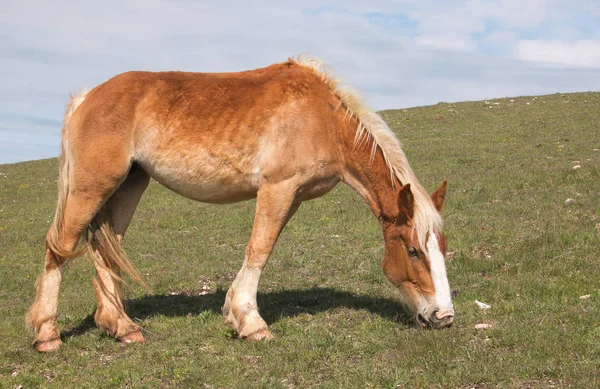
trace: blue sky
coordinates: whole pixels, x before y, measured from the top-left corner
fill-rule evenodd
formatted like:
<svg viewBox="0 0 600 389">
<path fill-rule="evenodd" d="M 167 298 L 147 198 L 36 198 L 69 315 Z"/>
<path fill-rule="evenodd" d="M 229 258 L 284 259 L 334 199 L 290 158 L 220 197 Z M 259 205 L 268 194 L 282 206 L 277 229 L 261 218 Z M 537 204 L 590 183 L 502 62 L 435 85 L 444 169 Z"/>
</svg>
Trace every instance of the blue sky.
<svg viewBox="0 0 600 389">
<path fill-rule="evenodd" d="M 2 0 L 0 7 L 0 164 L 58 156 L 60 125 L 68 95 L 85 86 L 92 87 L 121 72 L 134 69 L 143 70 L 232 71 L 262 67 L 300 53 L 309 53 L 326 61 L 350 84 L 361 92 L 373 109 L 400 108 L 446 102 L 600 89 L 600 2 L 589 0 L 560 1 L 546 0 L 391 1 L 365 0 L 284 2 L 278 1 L 221 1 L 217 2 L 144 0 L 128 1 L 105 0 L 101 2 Z"/>
</svg>

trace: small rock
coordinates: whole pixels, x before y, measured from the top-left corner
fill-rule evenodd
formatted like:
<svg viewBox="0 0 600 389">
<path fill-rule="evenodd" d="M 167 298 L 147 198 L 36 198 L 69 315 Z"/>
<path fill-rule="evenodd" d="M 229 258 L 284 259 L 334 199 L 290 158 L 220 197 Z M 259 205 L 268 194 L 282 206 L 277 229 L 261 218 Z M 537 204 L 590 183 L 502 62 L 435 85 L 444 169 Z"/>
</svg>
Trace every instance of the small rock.
<svg viewBox="0 0 600 389">
<path fill-rule="evenodd" d="M 577 170 L 581 168 L 581 165 L 576 165 L 572 167 L 573 170 Z"/>
<path fill-rule="evenodd" d="M 475 324 L 475 329 L 481 330 L 484 329 L 489 329 L 493 327 L 492 324 L 486 323 Z"/>
<path fill-rule="evenodd" d="M 569 205 L 575 203 L 575 200 L 571 198 L 569 198 L 565 200 L 565 205 Z"/>
<path fill-rule="evenodd" d="M 475 300 L 475 304 L 481 308 L 481 309 L 486 310 L 491 308 L 491 306 L 485 303 L 481 302 L 477 300 Z"/>
<path fill-rule="evenodd" d="M 588 294 L 589 295 L 585 295 L 578 297 L 583 300 L 586 299 L 588 299 L 592 296 Z"/>
</svg>

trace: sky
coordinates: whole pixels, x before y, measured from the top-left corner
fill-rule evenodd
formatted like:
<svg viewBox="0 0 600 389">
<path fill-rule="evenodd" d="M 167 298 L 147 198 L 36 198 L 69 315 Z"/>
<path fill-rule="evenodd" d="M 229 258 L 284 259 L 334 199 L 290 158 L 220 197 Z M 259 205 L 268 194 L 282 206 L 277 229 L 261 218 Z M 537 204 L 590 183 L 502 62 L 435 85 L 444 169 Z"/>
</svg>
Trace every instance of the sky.
<svg viewBox="0 0 600 389">
<path fill-rule="evenodd" d="M 308 53 L 325 61 L 349 84 L 362 93 L 368 106 L 376 110 L 402 108 L 447 102 L 582 91 L 600 91 L 600 2 L 596 0 L 446 0 L 424 0 L 264 1 L 122 0 L 82 1 L 2 0 L 0 4 L 0 164 L 54 157 L 59 153 L 61 121 L 69 94 L 87 86 L 91 88 L 122 72 L 130 70 L 177 70 L 207 72 L 242 71 L 284 61 L 291 56 Z"/>
</svg>

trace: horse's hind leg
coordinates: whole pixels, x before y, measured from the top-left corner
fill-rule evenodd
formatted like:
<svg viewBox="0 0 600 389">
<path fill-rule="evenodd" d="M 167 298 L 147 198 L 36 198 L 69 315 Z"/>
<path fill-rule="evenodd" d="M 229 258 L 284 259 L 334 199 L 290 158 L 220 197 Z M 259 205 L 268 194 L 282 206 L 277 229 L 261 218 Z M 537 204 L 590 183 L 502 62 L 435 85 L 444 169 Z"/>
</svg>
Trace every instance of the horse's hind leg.
<svg viewBox="0 0 600 389">
<path fill-rule="evenodd" d="M 98 302 L 98 306 L 95 316 L 95 321 L 98 327 L 104 330 L 109 334 L 124 343 L 137 342 L 143 342 L 144 338 L 138 325 L 133 322 L 126 314 L 123 307 L 120 281 L 112 276 L 120 277 L 120 269 L 113 261 L 107 260 L 107 253 L 103 252 L 101 248 L 95 248 L 93 256 L 96 272 L 93 282 Z M 119 188 L 111 197 L 103 208 L 100 222 L 108 223 L 108 228 L 114 229 L 120 243 L 129 225 L 141 197 L 149 182 L 149 176 L 141 169 L 134 167 L 127 178 Z"/>
<path fill-rule="evenodd" d="M 251 237 L 247 247 L 243 265 L 227 294 L 223 310 L 227 323 L 231 324 L 239 337 L 248 340 L 258 340 L 271 337 L 266 323 L 258 312 L 256 297 L 260 276 L 281 231 L 289 219 L 296 211 L 300 203 L 296 197 L 297 183 L 289 180 L 283 182 L 261 186 L 257 198 L 256 213 Z"/>
<path fill-rule="evenodd" d="M 55 216 L 55 220 L 46 238 L 45 267 L 36 284 L 36 300 L 28 312 L 26 319 L 29 326 L 33 328 L 35 336 L 34 345 L 38 351 L 42 352 L 55 350 L 60 346 L 61 342 L 56 320 L 57 316 L 58 299 L 63 267 L 70 258 L 76 256 L 75 250 L 86 229 L 95 216 L 102 205 L 118 186 L 122 180 L 117 171 L 119 164 L 114 162 L 110 174 L 104 175 L 97 171 L 91 166 L 87 166 L 83 163 L 76 169 L 62 171 L 59 180 L 59 203 Z M 127 173 L 128 161 L 123 163 L 121 177 Z M 65 156 L 62 162 L 64 169 Z"/>
</svg>

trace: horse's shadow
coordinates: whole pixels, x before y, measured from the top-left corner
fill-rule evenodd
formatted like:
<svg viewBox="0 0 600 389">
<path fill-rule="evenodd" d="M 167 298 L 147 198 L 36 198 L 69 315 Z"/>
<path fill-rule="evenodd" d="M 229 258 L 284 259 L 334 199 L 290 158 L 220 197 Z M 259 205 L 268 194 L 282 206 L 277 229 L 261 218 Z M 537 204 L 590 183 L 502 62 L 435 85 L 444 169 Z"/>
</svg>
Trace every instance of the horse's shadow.
<svg viewBox="0 0 600 389">
<path fill-rule="evenodd" d="M 303 313 L 314 314 L 339 307 L 355 309 L 365 309 L 372 313 L 393 321 L 406 325 L 413 323 L 411 315 L 407 313 L 399 302 L 391 299 L 361 295 L 329 288 L 314 287 L 306 290 L 295 290 L 259 293 L 257 300 L 261 315 L 268 324 L 272 324 L 285 317 L 293 317 Z M 145 319 L 158 315 L 171 317 L 192 315 L 196 315 L 206 311 L 210 311 L 220 314 L 225 297 L 226 291 L 218 289 L 215 293 L 203 295 L 149 295 L 125 301 L 127 314 L 135 320 Z M 62 339 L 83 334 L 95 327 L 94 315 L 90 314 L 77 326 L 60 334 Z"/>
</svg>

